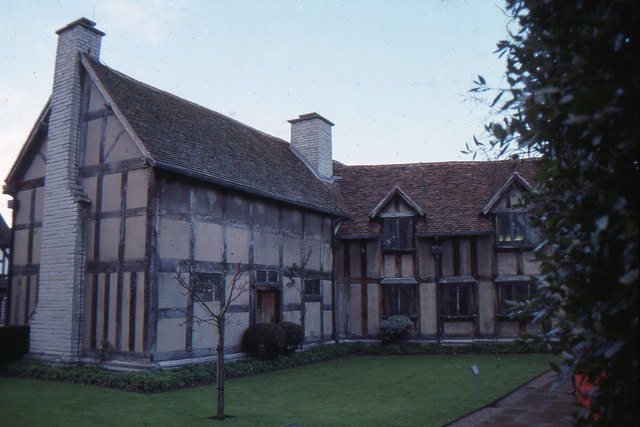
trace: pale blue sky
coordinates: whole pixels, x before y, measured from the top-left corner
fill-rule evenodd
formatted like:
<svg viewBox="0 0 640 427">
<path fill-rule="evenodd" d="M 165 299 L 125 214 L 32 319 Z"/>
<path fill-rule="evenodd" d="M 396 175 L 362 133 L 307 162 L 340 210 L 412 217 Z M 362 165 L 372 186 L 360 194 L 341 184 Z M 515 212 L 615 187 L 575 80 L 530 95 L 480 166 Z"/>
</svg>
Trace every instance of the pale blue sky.
<svg viewBox="0 0 640 427">
<path fill-rule="evenodd" d="M 255 128 L 289 141 L 290 126 L 287 120 L 315 110 L 337 125 L 333 128 L 334 159 L 349 164 L 371 164 L 471 160 L 460 153 L 475 134 L 481 134 L 490 109 L 472 100 L 468 93 L 478 73 L 499 85 L 505 66 L 493 52 L 498 41 L 505 38 L 508 19 L 501 11 L 502 1 L 468 0 L 376 1 L 244 1 L 134 0 L 34 1 L 0 0 L 0 176 L 3 181 L 51 91 L 57 29 L 82 16 L 92 19 L 104 33 L 101 56 L 102 62 L 132 77 L 232 117 Z M 0 212 L 10 221 L 5 196 L 1 196 Z"/>
</svg>

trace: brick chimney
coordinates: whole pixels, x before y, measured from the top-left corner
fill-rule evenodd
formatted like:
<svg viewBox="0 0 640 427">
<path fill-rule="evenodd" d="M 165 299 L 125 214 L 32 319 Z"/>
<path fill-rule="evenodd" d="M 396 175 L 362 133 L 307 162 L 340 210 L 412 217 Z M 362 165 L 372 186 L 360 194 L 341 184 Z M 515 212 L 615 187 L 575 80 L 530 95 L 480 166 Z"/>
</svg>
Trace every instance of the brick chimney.
<svg viewBox="0 0 640 427">
<path fill-rule="evenodd" d="M 35 312 L 31 320 L 30 354 L 34 357 L 60 362 L 74 362 L 78 360 L 81 345 L 82 289 L 84 269 L 84 209 L 87 198 L 78 181 L 78 152 L 82 89 L 82 73 L 79 54 L 86 53 L 98 60 L 103 33 L 95 28 L 95 23 L 82 17 L 57 31 L 58 39 L 48 133 L 47 158 L 45 181 L 38 299 Z"/>
<path fill-rule="evenodd" d="M 333 177 L 332 160 L 332 138 L 331 129 L 334 124 L 317 113 L 309 113 L 301 115 L 297 119 L 288 120 L 291 125 L 291 148 L 303 161 L 319 179 L 326 181 L 332 181 Z"/>
</svg>

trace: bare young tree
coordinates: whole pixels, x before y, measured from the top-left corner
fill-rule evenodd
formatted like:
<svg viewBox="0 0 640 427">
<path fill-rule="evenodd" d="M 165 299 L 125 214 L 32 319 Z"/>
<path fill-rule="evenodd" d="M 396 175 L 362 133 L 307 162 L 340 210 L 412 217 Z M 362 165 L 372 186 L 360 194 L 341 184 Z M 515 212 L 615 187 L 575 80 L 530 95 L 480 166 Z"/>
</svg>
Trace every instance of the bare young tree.
<svg viewBox="0 0 640 427">
<path fill-rule="evenodd" d="M 217 404 L 217 420 L 225 420 L 224 409 L 224 360 L 225 328 L 229 321 L 228 310 L 232 303 L 249 291 L 249 285 L 246 268 L 238 267 L 235 271 L 228 290 L 226 285 L 224 275 L 213 274 L 191 273 L 188 282 L 179 271 L 175 278 L 189 300 L 186 308 L 178 307 L 177 310 L 186 314 L 189 322 L 194 322 L 198 324 L 209 324 L 216 327 L 218 334 L 218 340 L 216 348 L 217 357 L 216 372 Z M 194 303 L 202 309 L 202 314 L 196 312 L 193 308 Z"/>
</svg>

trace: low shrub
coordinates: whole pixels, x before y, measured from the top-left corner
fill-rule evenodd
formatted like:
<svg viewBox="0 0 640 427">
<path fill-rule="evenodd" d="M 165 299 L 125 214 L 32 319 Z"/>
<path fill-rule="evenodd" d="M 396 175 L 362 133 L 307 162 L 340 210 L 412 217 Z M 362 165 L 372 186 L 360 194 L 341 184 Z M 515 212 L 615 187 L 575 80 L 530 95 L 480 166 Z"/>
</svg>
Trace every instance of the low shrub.
<svg viewBox="0 0 640 427">
<path fill-rule="evenodd" d="M 215 381 L 216 363 L 189 365 L 174 369 L 161 369 L 145 371 L 123 372 L 114 372 L 98 366 L 77 364 L 73 365 L 49 365 L 33 361 L 17 361 L 0 365 L 0 374 L 16 376 L 96 385 L 148 393 L 212 383 Z M 518 343 L 477 343 L 459 346 L 444 346 L 433 343 L 416 343 L 392 344 L 384 346 L 370 345 L 360 342 L 354 342 L 319 346 L 274 359 L 266 360 L 252 357 L 226 362 L 224 368 L 226 378 L 235 378 L 253 375 L 325 361 L 353 355 L 408 355 L 431 354 L 502 354 L 525 353 L 547 353 L 546 347 L 538 345 Z"/>
<path fill-rule="evenodd" d="M 382 345 L 394 344 L 403 340 L 408 336 L 409 332 L 413 326 L 413 322 L 406 316 L 402 315 L 394 315 L 396 316 L 391 316 L 380 322 L 379 331 Z"/>
<path fill-rule="evenodd" d="M 2 326 L 0 329 L 0 363 L 9 361 L 22 359 L 23 356 L 29 352 L 29 326 Z"/>
<path fill-rule="evenodd" d="M 283 354 L 285 346 L 286 336 L 285 332 L 280 325 L 272 323 L 260 323 L 251 326 L 244 332 L 242 340 L 242 350 L 251 356 L 263 359 L 274 359 Z"/>
<path fill-rule="evenodd" d="M 285 341 L 284 354 L 290 354 L 294 352 L 302 343 L 304 339 L 304 331 L 301 325 L 291 322 L 283 322 L 278 324 L 283 330 L 285 334 Z"/>
</svg>

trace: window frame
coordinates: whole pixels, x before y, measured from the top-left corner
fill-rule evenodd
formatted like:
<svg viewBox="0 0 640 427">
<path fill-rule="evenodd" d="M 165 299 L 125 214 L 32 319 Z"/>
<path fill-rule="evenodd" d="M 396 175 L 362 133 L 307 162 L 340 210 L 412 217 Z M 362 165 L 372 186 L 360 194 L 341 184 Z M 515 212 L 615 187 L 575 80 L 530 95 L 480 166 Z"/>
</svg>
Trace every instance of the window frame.
<svg viewBox="0 0 640 427">
<path fill-rule="evenodd" d="M 279 271 L 275 269 L 255 269 L 255 283 L 258 285 L 267 285 L 274 286 L 279 284 L 279 280 L 280 276 Z M 264 273 L 264 281 L 259 277 L 260 276 Z"/>
<path fill-rule="evenodd" d="M 196 271 L 189 274 L 189 285 L 202 301 L 206 303 L 224 303 L 226 296 L 226 284 L 224 279 L 224 275 L 220 272 L 210 271 Z M 216 282 L 209 288 L 205 289 L 201 279 L 196 282 L 196 278 L 206 276 L 215 277 Z M 200 289 L 196 288 L 197 285 Z"/>
<path fill-rule="evenodd" d="M 509 312 L 510 307 L 507 301 L 519 301 L 522 299 L 515 299 L 516 286 L 526 286 L 527 290 L 526 294 L 526 298 L 529 299 L 535 294 L 537 287 L 533 280 L 523 278 L 523 279 L 506 280 L 504 281 L 496 282 L 497 310 L 496 316 L 501 319 L 506 319 L 517 320 L 512 317 L 512 313 Z M 505 288 L 511 288 L 510 292 L 505 292 Z M 505 298 L 507 295 L 509 299 Z"/>
<path fill-rule="evenodd" d="M 415 251 L 414 239 L 413 220 L 413 215 L 381 215 L 381 241 L 382 251 L 386 253 L 394 252 L 396 253 Z M 392 235 L 393 241 L 389 244 L 388 233 L 395 231 L 396 236 Z M 401 242 L 403 233 L 405 234 L 406 244 L 402 246 Z M 389 230 L 390 224 L 395 224 L 395 230 Z"/>
<path fill-rule="evenodd" d="M 322 297 L 322 280 L 318 278 L 305 278 L 303 281 L 303 287 L 302 292 L 304 301 L 309 302 L 320 302 Z"/>
<path fill-rule="evenodd" d="M 404 315 L 413 320 L 414 320 L 418 317 L 418 313 L 416 305 L 417 300 L 416 284 L 412 283 L 382 283 L 381 285 L 381 318 L 385 319 L 391 316 L 398 315 Z M 410 292 L 408 303 L 409 310 L 403 310 L 403 304 L 401 293 L 404 292 Z M 389 301 L 390 297 L 396 300 L 392 305 Z M 390 310 L 391 306 L 395 306 L 396 310 Z"/>
<path fill-rule="evenodd" d="M 495 224 L 496 246 L 499 248 L 511 249 L 530 248 L 535 246 L 541 241 L 538 229 L 531 226 L 530 221 L 531 214 L 524 210 L 514 210 L 502 211 L 494 212 L 495 218 Z M 521 227 L 521 239 L 518 231 L 518 227 Z"/>
<path fill-rule="evenodd" d="M 476 306 L 476 281 L 462 280 L 448 280 L 439 283 L 440 290 L 439 293 L 438 310 L 441 318 L 447 320 L 472 320 L 476 318 L 477 309 Z M 465 308 L 464 313 L 461 309 L 461 295 L 466 294 L 466 302 L 464 302 Z M 451 303 L 454 299 L 452 297 L 452 290 L 454 290 L 455 302 L 455 310 L 451 310 Z"/>
</svg>

